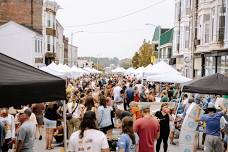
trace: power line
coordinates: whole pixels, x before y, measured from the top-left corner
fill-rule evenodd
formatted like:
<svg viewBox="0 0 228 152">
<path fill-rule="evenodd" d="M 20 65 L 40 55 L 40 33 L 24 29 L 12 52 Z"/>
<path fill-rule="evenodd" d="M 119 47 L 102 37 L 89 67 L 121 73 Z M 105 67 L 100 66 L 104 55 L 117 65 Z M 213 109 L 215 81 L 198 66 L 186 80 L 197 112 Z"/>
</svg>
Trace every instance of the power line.
<svg viewBox="0 0 228 152">
<path fill-rule="evenodd" d="M 137 10 L 121 16 L 117 17 L 115 17 L 101 21 L 94 22 L 86 24 L 83 24 L 71 26 L 64 26 L 67 27 L 82 27 L 95 25 L 102 24 L 115 21 L 115 20 L 119 20 L 123 18 L 125 18 L 129 16 L 131 16 L 140 12 L 144 11 L 148 9 L 150 9 L 150 8 L 165 2 L 166 1 L 168 0 L 162 0 L 160 1 L 159 1 L 148 6 Z"/>
</svg>

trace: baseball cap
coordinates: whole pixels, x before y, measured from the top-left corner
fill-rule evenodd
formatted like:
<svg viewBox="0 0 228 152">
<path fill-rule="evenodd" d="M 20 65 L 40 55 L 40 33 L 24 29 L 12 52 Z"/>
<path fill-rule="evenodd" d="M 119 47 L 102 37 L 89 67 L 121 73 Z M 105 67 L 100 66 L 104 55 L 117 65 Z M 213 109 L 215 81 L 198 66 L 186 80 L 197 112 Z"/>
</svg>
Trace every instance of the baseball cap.
<svg viewBox="0 0 228 152">
<path fill-rule="evenodd" d="M 206 108 L 215 108 L 215 104 L 211 102 L 209 104 L 208 102 L 208 107 Z"/>
</svg>

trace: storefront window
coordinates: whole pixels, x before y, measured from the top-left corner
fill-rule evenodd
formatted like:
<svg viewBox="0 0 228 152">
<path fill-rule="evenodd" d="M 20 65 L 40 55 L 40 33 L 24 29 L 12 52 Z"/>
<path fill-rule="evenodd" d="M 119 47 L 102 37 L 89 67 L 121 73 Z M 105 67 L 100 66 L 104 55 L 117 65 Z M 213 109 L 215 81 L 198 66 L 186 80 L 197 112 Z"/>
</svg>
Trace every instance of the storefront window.
<svg viewBox="0 0 228 152">
<path fill-rule="evenodd" d="M 205 60 L 205 75 L 207 76 L 215 73 L 215 57 L 206 57 Z"/>
<path fill-rule="evenodd" d="M 218 58 L 218 65 L 217 69 L 218 73 L 224 74 L 225 73 L 226 63 L 226 56 L 221 56 L 219 57 Z"/>
</svg>

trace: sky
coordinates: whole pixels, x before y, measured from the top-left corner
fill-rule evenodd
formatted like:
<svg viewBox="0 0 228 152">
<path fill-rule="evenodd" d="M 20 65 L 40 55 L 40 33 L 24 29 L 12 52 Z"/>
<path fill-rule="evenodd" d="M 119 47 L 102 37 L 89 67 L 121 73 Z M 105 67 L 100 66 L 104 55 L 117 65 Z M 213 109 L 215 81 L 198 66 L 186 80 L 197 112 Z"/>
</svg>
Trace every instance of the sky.
<svg viewBox="0 0 228 152">
<path fill-rule="evenodd" d="M 121 59 L 126 58 L 131 58 L 141 45 L 144 39 L 151 40 L 153 36 L 154 26 L 144 24 L 151 24 L 160 25 L 166 28 L 174 26 L 174 0 L 55 0 L 60 6 L 62 8 L 57 11 L 57 18 L 64 28 L 65 35 L 69 37 L 71 43 L 71 33 L 74 32 L 73 39 L 73 45 L 78 46 L 78 55 L 81 56 L 108 57 L 117 57 Z M 114 18 L 119 18 L 112 21 L 101 24 L 95 24 L 88 26 L 85 25 L 109 20 Z"/>
</svg>

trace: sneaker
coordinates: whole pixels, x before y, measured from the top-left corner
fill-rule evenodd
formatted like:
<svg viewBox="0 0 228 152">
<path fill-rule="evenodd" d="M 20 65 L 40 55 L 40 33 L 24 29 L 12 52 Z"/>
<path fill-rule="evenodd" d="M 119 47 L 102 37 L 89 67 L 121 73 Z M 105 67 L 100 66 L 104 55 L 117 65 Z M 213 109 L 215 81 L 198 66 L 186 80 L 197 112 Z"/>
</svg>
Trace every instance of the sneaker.
<svg viewBox="0 0 228 152">
<path fill-rule="evenodd" d="M 42 140 L 42 136 L 40 134 L 39 140 Z"/>
</svg>

